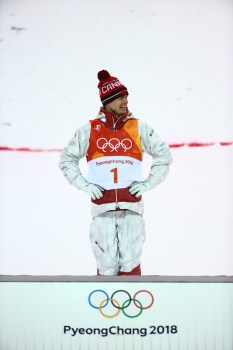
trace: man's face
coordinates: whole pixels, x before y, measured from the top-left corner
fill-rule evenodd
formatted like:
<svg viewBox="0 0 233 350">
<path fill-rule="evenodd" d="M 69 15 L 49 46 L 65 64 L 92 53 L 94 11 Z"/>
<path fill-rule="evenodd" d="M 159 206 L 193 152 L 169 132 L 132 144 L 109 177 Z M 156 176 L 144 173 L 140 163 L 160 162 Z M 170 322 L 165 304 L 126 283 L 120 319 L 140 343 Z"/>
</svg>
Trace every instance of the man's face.
<svg viewBox="0 0 233 350">
<path fill-rule="evenodd" d="M 128 96 L 126 95 L 121 97 L 120 97 L 109 103 L 105 106 L 105 109 L 118 115 L 124 114 L 128 112 L 128 107 L 127 109 L 128 101 Z"/>
</svg>

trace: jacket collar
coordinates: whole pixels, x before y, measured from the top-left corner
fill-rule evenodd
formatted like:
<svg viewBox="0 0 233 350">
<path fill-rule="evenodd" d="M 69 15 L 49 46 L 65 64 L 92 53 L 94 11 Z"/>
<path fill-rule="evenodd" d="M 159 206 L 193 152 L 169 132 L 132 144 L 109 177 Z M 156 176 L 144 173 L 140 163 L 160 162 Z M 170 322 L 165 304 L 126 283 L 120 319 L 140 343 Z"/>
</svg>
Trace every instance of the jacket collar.
<svg viewBox="0 0 233 350">
<path fill-rule="evenodd" d="M 117 131 L 121 129 L 124 125 L 127 120 L 133 118 L 131 111 L 126 114 L 123 114 L 117 118 L 115 114 L 106 110 L 102 107 L 101 107 L 99 112 L 96 118 L 94 119 L 101 119 L 104 123 L 106 127 L 112 131 Z"/>
</svg>

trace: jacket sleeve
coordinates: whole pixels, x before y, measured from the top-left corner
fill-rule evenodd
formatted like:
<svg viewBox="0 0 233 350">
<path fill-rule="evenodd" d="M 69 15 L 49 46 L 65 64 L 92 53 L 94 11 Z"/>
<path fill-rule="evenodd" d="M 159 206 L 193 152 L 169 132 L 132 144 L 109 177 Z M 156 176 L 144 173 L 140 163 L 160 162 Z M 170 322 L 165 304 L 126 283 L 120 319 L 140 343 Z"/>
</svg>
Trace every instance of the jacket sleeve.
<svg viewBox="0 0 233 350">
<path fill-rule="evenodd" d="M 172 162 L 172 158 L 169 147 L 166 143 L 161 140 L 160 138 L 148 124 L 139 120 L 139 129 L 141 140 L 142 146 L 142 150 L 148 154 L 152 156 L 152 163 L 149 175 L 143 182 L 151 189 L 163 181 L 166 177 L 169 171 L 169 166 Z"/>
<path fill-rule="evenodd" d="M 75 135 L 64 149 L 60 157 L 59 166 L 69 183 L 75 186 L 79 189 L 85 188 L 88 184 L 87 180 L 83 176 L 79 167 L 79 163 L 80 159 L 86 156 L 89 145 L 90 131 L 90 123 L 87 123 L 76 131 Z"/>
</svg>

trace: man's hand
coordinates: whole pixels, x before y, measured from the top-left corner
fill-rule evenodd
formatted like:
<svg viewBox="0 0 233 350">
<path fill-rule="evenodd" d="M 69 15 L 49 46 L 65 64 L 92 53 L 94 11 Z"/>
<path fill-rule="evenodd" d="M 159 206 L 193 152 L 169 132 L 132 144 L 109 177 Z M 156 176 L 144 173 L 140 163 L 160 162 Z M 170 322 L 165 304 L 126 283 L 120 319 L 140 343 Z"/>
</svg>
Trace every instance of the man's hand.
<svg viewBox="0 0 233 350">
<path fill-rule="evenodd" d="M 90 183 L 91 184 L 89 184 L 84 188 L 82 189 L 90 195 L 93 200 L 98 199 L 100 199 L 103 195 L 102 191 L 103 191 L 105 190 L 101 187 Z"/>
<path fill-rule="evenodd" d="M 129 192 L 133 195 L 135 195 L 135 197 L 139 197 L 143 194 L 142 193 L 150 189 L 150 186 L 149 186 L 148 182 L 144 181 L 145 182 L 139 182 L 133 183 L 131 187 L 129 188 Z"/>
</svg>

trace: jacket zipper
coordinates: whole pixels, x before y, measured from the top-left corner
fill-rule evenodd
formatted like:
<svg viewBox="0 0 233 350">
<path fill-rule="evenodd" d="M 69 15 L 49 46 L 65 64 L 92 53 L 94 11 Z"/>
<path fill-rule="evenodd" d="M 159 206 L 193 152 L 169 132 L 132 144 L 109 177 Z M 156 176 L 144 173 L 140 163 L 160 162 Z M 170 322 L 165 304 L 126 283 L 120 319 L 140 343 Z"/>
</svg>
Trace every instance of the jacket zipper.
<svg viewBox="0 0 233 350">
<path fill-rule="evenodd" d="M 118 202 L 117 189 L 115 189 L 115 193 L 116 205 L 116 209 L 120 209 L 119 206 Z M 116 128 L 116 121 L 114 124 L 114 131 L 116 132 L 117 131 Z"/>
<path fill-rule="evenodd" d="M 116 205 L 116 209 L 120 209 L 118 202 L 117 189 L 115 189 L 115 197 Z"/>
</svg>

